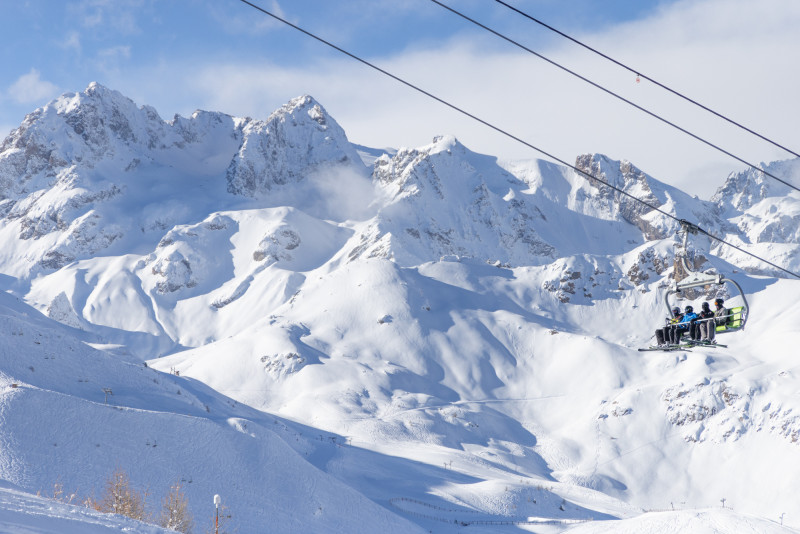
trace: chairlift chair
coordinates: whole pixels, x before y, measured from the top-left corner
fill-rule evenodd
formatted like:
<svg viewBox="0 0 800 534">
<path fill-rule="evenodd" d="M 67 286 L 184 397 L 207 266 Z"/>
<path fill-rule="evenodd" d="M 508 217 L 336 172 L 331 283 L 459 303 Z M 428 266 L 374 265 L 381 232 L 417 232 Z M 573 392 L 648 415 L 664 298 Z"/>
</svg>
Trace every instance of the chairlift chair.
<svg viewBox="0 0 800 534">
<path fill-rule="evenodd" d="M 722 325 L 717 325 L 716 334 L 733 332 L 744 329 L 748 315 L 749 307 L 744 292 L 739 284 L 734 280 L 724 277 L 720 274 L 701 273 L 693 271 L 687 260 L 687 246 L 689 234 L 698 234 L 698 226 L 681 219 L 681 228 L 678 232 L 679 237 L 683 233 L 682 242 L 677 249 L 675 256 L 687 274 L 682 280 L 673 282 L 665 295 L 665 302 L 670 317 L 674 304 L 670 304 L 670 296 L 687 289 L 712 285 L 723 285 L 728 282 L 736 288 L 743 302 L 742 306 L 729 308 L 728 322 Z"/>
</svg>

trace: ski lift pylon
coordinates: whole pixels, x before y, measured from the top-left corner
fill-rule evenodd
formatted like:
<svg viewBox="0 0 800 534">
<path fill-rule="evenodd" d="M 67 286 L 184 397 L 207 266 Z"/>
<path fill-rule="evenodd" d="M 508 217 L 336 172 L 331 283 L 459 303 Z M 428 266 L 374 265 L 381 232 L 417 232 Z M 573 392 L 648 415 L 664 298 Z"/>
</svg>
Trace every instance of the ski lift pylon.
<svg viewBox="0 0 800 534">
<path fill-rule="evenodd" d="M 695 272 L 690 266 L 687 256 L 687 247 L 689 235 L 697 235 L 698 227 L 688 221 L 681 219 L 681 228 L 678 232 L 679 237 L 682 233 L 682 240 L 675 253 L 676 264 L 679 263 L 687 275 L 679 281 L 675 279 L 665 294 L 665 303 L 670 317 L 673 306 L 670 302 L 670 296 L 687 289 L 712 285 L 723 285 L 728 282 L 735 287 L 739 293 L 743 303 L 741 310 L 737 310 L 736 326 L 730 326 L 723 330 L 720 330 L 716 333 L 730 332 L 744 329 L 748 314 L 749 307 L 744 292 L 739 284 L 734 280 L 724 277 L 720 274 L 705 273 Z"/>
</svg>

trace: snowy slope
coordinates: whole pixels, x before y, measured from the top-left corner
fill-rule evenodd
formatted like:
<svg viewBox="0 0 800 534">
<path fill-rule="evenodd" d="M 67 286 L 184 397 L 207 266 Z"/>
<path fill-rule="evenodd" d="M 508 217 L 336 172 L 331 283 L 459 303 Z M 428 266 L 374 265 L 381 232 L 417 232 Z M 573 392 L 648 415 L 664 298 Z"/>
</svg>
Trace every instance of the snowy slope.
<svg viewBox="0 0 800 534">
<path fill-rule="evenodd" d="M 698 238 L 694 265 L 733 277 L 744 287 L 752 312 L 747 331 L 719 337 L 731 348 L 640 354 L 665 314 L 663 293 L 671 277 L 675 221 L 562 167 L 542 162 L 505 162 L 472 152 L 448 135 L 419 148 L 380 151 L 351 145 L 341 127 L 310 96 L 294 99 L 263 122 L 204 111 L 167 121 L 115 92 L 93 83 L 85 92 L 66 96 L 35 112 L 3 143 L 0 157 L 0 285 L 63 327 L 4 297 L 8 326 L 0 373 L 25 387 L 4 387 L 0 437 L 8 446 L 0 476 L 29 491 L 50 487 L 55 474 L 79 488 L 98 483 L 118 462 L 146 466 L 141 482 L 165 489 L 177 476 L 193 480 L 190 498 L 204 507 L 215 492 L 227 497 L 248 533 L 274 514 L 285 531 L 353 531 L 398 530 L 456 531 L 460 522 L 488 529 L 585 529 L 640 528 L 661 531 L 751 528 L 752 516 L 800 527 L 793 509 L 798 463 L 797 375 L 791 348 L 797 340 L 797 281 L 764 277 L 764 267 Z M 798 262 L 795 198 L 751 172 L 729 177 L 712 200 L 700 200 L 658 181 L 626 161 L 584 154 L 576 165 L 678 218 L 686 218 L 789 267 Z M 719 294 L 740 305 L 731 288 L 711 288 L 691 304 Z M 701 512 L 724 499 L 735 513 Z M 794 161 L 771 165 L 793 178 Z M 112 387 L 114 400 L 105 406 L 101 387 Z M 52 461 L 53 450 L 68 451 L 66 463 Z M 673 509 L 665 520 L 644 511 Z"/>
<path fill-rule="evenodd" d="M 56 502 L 51 499 L 32 495 L 22 491 L 12 485 L 0 480 L 0 528 L 4 534 L 105 534 L 117 532 L 135 532 L 143 534 L 167 534 L 174 531 L 161 528 L 119 516 L 101 513 L 82 507 Z"/>
<path fill-rule="evenodd" d="M 388 261 L 346 270 L 311 294 L 301 292 L 292 303 L 239 336 L 152 362 L 159 368 L 175 367 L 246 403 L 343 434 L 377 449 L 428 463 L 430 452 L 408 446 L 419 441 L 444 450 L 436 456 L 445 462 L 488 463 L 540 484 L 554 479 L 597 490 L 646 508 L 666 508 L 672 501 L 707 507 L 725 497 L 739 509 L 774 517 L 793 506 L 794 479 L 780 475 L 797 468 L 797 379 L 791 346 L 797 341 L 796 316 L 752 316 L 752 331 L 769 333 L 752 341 L 742 334 L 731 334 L 732 350 L 697 349 L 690 353 L 655 353 L 643 355 L 632 349 L 647 344 L 653 318 L 662 312 L 661 296 L 656 291 L 557 310 L 530 312 L 524 301 L 556 304 L 545 289 L 525 297 L 526 288 L 542 286 L 543 271 L 510 271 L 468 262 L 442 262 L 404 271 Z M 784 313 L 798 296 L 798 285 L 786 280 L 766 288 L 756 279 L 746 285 L 762 290 L 751 304 L 757 310 L 765 301 Z M 240 373 L 219 374 L 214 358 L 226 353 Z M 609 329 L 609 317 L 630 329 Z M 781 469 L 775 471 L 775 458 L 781 458 Z"/>
<path fill-rule="evenodd" d="M 665 511 L 646 514 L 636 518 L 623 521 L 601 524 L 583 525 L 570 530 L 570 534 L 634 534 L 651 533 L 674 534 L 689 532 L 697 534 L 726 534 L 757 533 L 766 534 L 788 532 L 775 521 L 770 521 L 755 517 L 742 516 L 729 510 L 720 509 L 716 510 L 709 509 L 696 512 L 677 512 Z"/>
<path fill-rule="evenodd" d="M 158 372 L 136 363 L 129 363 L 89 347 L 64 328 L 0 292 L 0 318 L 4 341 L 0 354 L 0 477 L 20 487 L 49 494 L 56 483 L 84 497 L 100 494 L 107 477 L 118 467 L 128 472 L 135 487 L 150 488 L 156 506 L 171 485 L 181 481 L 198 524 L 213 512 L 210 499 L 220 493 L 235 519 L 234 524 L 244 532 L 257 532 L 268 524 L 271 532 L 327 532 L 331 529 L 352 532 L 413 532 L 415 528 L 314 467 L 305 457 L 330 454 L 336 443 L 317 439 L 322 436 L 237 404 L 192 380 Z"/>
</svg>

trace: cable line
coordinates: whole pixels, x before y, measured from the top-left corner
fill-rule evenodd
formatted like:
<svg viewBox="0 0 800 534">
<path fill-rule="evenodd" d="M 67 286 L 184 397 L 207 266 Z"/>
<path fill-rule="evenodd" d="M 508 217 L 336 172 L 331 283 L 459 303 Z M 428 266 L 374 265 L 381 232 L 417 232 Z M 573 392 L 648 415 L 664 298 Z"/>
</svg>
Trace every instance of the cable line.
<svg viewBox="0 0 800 534">
<path fill-rule="evenodd" d="M 592 180 L 601 183 L 623 195 L 628 197 L 673 220 L 680 223 L 684 221 L 652 204 L 633 195 L 619 188 L 600 178 L 589 173 L 497 126 L 439 97 L 340 47 L 247 0 L 239 0 L 239 1 L 308 36 L 369 67 L 422 94 L 492 129 L 501 134 L 522 144 Z M 774 268 L 799 279 L 800 275 L 793 272 L 726 241 L 694 225 L 697 230 L 710 238 L 752 257 Z"/>
<path fill-rule="evenodd" d="M 553 32 L 563 37 L 605 59 L 640 77 L 684 100 L 749 133 L 797 157 L 800 157 L 799 153 L 755 131 L 693 99 L 683 94 L 629 66 L 551 26 L 527 13 L 509 4 L 502 0 L 494 0 L 498 3 Z"/>
<path fill-rule="evenodd" d="M 800 188 L 751 163 L 696 134 L 635 103 L 628 99 L 545 56 L 477 21 L 438 0 L 429 0 L 434 3 L 510 43 L 534 55 L 548 63 L 635 108 L 660 121 L 736 160 L 743 164 L 772 178 L 799 192 Z"/>
</svg>

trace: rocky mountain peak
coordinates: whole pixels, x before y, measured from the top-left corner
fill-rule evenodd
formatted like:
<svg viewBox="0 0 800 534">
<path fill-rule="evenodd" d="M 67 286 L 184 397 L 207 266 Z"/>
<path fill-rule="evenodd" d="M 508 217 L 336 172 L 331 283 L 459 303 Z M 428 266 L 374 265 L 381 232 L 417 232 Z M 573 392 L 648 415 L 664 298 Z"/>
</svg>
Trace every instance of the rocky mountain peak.
<svg viewBox="0 0 800 534">
<path fill-rule="evenodd" d="M 164 136 L 165 123 L 151 106 L 137 107 L 134 102 L 120 93 L 93 82 L 82 93 L 67 93 L 27 116 L 20 127 L 11 132 L 0 147 L 0 199 L 18 197 L 38 189 L 48 188 L 53 182 L 76 167 L 93 168 L 99 161 L 112 159 L 121 151 L 140 151 L 144 148 L 154 148 L 159 138 Z"/>
<path fill-rule="evenodd" d="M 768 176 L 761 171 L 750 168 L 746 170 L 730 174 L 723 185 L 717 191 L 711 200 L 723 210 L 733 209 L 743 211 L 770 197 L 784 197 L 792 192 L 791 188 Z M 761 163 L 760 167 L 765 171 L 791 184 L 800 185 L 800 159 L 778 161 L 768 164 Z"/>
<path fill-rule="evenodd" d="M 344 167 L 365 175 L 366 170 L 355 149 L 349 142 L 344 131 L 316 100 L 306 95 L 293 99 L 270 115 L 266 121 L 251 121 L 243 128 L 244 137 L 240 149 L 231 162 L 227 172 L 228 191 L 234 194 L 254 197 L 263 196 L 275 187 L 303 180 L 311 174 L 326 168 Z"/>
<path fill-rule="evenodd" d="M 118 92 L 93 81 L 82 93 L 64 95 L 45 108 L 53 108 L 71 130 L 83 140 L 87 148 L 97 156 L 108 157 L 108 151 L 114 149 L 115 141 L 128 145 L 141 145 L 153 148 L 162 134 L 165 124 L 154 108 L 147 106 L 139 107 L 130 99 Z"/>
<path fill-rule="evenodd" d="M 326 110 L 314 98 L 309 95 L 303 95 L 294 98 L 269 115 L 267 122 L 272 124 L 289 121 L 293 122 L 294 124 L 305 123 L 309 120 L 316 122 L 321 129 L 325 129 L 330 118 Z"/>
<path fill-rule="evenodd" d="M 623 193 L 627 193 L 656 208 L 672 211 L 675 209 L 665 205 L 672 204 L 669 188 L 651 177 L 626 160 L 617 161 L 600 154 L 583 154 L 576 159 L 576 167 L 589 175 L 596 177 L 617 189 L 606 186 L 598 181 L 590 180 L 590 185 L 597 190 L 590 200 L 599 209 L 618 216 L 639 228 L 647 240 L 662 239 L 674 231 L 676 226 L 657 213 L 653 209 Z"/>
<path fill-rule="evenodd" d="M 674 217 L 698 221 L 702 226 L 723 236 L 731 233 L 750 242 L 794 243 L 800 215 L 791 198 L 740 218 L 738 207 L 753 206 L 783 190 L 754 173 L 732 175 L 713 203 L 698 200 L 651 177 L 630 162 L 595 154 L 579 155 L 575 165 L 650 205 L 558 166 L 537 166 L 528 180 L 524 172 L 499 166 L 496 158 L 472 152 L 452 136 L 438 136 L 428 145 L 375 158 L 371 176 L 342 128 L 313 97 L 305 95 L 292 99 L 263 120 L 232 117 L 223 113 L 200 111 L 165 122 L 151 106 L 140 106 L 118 92 L 93 82 L 83 92 L 66 94 L 33 113 L 5 141 L 0 152 L 0 217 L 20 240 L 42 240 L 33 252 L 24 246 L 12 256 L 20 271 L 28 272 L 35 264 L 54 270 L 114 244 L 118 249 L 135 228 L 155 244 L 175 224 L 194 224 L 212 212 L 231 209 L 248 196 L 259 207 L 293 206 L 324 220 L 357 220 L 366 222 L 348 257 L 381 256 L 411 265 L 449 255 L 478 256 L 516 265 L 537 264 L 574 251 L 601 251 L 595 227 L 599 221 L 624 239 L 610 246 L 619 254 L 632 244 L 669 237 L 678 229 Z M 772 164 L 789 178 L 800 175 L 800 163 Z M 573 235 L 564 235 L 564 225 L 578 227 Z M 733 210 L 722 218 L 723 204 Z"/>
</svg>

